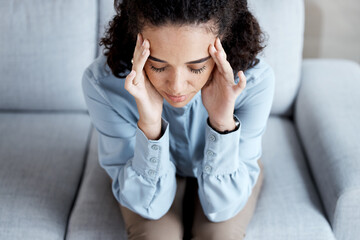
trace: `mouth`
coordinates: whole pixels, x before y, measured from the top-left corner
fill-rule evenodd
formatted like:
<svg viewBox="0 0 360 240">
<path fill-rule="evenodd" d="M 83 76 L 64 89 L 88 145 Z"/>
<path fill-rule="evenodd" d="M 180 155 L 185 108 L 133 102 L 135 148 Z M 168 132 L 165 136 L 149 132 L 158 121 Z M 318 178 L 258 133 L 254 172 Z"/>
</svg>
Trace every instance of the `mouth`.
<svg viewBox="0 0 360 240">
<path fill-rule="evenodd" d="M 166 93 L 165 93 L 168 98 L 172 101 L 176 103 L 182 102 L 186 100 L 187 96 L 185 95 L 170 95 Z"/>
</svg>

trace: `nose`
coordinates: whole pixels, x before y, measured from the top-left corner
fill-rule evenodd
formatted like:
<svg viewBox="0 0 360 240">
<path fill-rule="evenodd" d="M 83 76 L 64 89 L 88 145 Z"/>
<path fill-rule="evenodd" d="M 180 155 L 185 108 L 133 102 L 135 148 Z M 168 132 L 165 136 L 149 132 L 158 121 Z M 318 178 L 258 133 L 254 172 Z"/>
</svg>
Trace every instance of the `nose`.
<svg viewBox="0 0 360 240">
<path fill-rule="evenodd" d="M 182 75 L 181 71 L 175 71 L 172 75 L 168 82 L 169 82 L 169 89 L 172 91 L 171 94 L 176 95 L 180 95 L 185 94 L 186 81 L 183 79 L 185 79 L 183 73 Z"/>
</svg>

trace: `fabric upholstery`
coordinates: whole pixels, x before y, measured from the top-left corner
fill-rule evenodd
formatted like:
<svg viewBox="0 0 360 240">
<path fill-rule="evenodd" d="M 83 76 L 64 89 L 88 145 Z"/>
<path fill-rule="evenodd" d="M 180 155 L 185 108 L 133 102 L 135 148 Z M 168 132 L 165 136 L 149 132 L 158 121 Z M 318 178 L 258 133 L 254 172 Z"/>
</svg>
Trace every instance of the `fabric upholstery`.
<svg viewBox="0 0 360 240">
<path fill-rule="evenodd" d="M 98 43 L 100 40 L 100 38 L 104 37 L 104 34 L 108 26 L 109 21 L 113 19 L 112 18 L 116 13 L 114 7 L 114 0 L 100 0 L 99 2 L 98 29 Z M 96 57 L 103 53 L 104 46 L 98 46 L 97 55 Z"/>
<path fill-rule="evenodd" d="M 359 121 L 360 117 L 360 68 L 358 64 L 344 60 L 323 60 L 309 59 L 304 61 L 302 69 L 302 82 L 296 103 L 295 114 L 295 123 L 305 148 L 311 168 L 325 206 L 326 211 L 335 233 L 339 239 L 356 239 L 360 234 L 358 226 L 360 219 L 360 211 L 359 207 L 360 199 L 360 141 L 359 137 L 360 129 Z"/>
<path fill-rule="evenodd" d="M 263 147 L 264 154 L 261 159 L 264 163 L 265 175 L 264 184 L 260 194 L 258 202 L 253 219 L 249 226 L 247 239 L 251 240 L 274 239 L 300 239 L 321 239 L 328 240 L 335 239 L 329 224 L 325 216 L 317 193 L 307 167 L 293 124 L 287 119 L 275 117 L 271 117 L 268 123 L 268 127 L 264 136 Z M 70 220 L 67 239 L 126 239 L 124 224 L 120 210 L 111 192 L 110 179 L 101 168 L 97 159 L 97 134 L 95 131 L 92 137 L 90 152 L 84 178 L 74 210 Z"/>
<path fill-rule="evenodd" d="M 0 1 L 0 69 L 1 77 L 0 100 L 0 109 L 25 110 L 37 110 L 41 109 L 52 110 L 86 110 L 81 88 L 81 76 L 86 66 L 92 61 L 96 54 L 96 36 L 97 0 L 79 0 L 75 1 L 69 0 L 58 1 L 36 0 L 25 1 L 13 0 Z"/>
<path fill-rule="evenodd" d="M 300 82 L 300 76 L 302 57 L 304 25 L 304 5 L 303 0 L 295 0 L 291 1 L 283 0 L 249 0 L 249 8 L 258 20 L 260 25 L 267 36 L 266 47 L 262 54 L 266 60 L 274 69 L 276 82 L 275 94 L 271 113 L 284 116 L 292 116 L 294 103 Z"/>
<path fill-rule="evenodd" d="M 126 232 L 120 208 L 111 191 L 111 179 L 107 174 L 100 166 L 98 160 L 98 153 L 97 149 L 98 143 L 98 135 L 97 130 L 93 129 L 84 177 L 79 192 L 69 223 L 68 233 L 66 239 L 73 240 L 108 239 L 106 240 L 117 239 L 126 239 Z"/>
<path fill-rule="evenodd" d="M 90 126 L 90 122 L 87 115 L 83 114 L 29 113 L 0 113 L 0 160 L 1 164 L 0 173 L 0 239 L 4 240 L 29 239 L 47 240 L 52 239 L 63 239 L 65 234 L 68 219 L 73 202 L 76 196 L 83 168 L 87 142 Z"/>
<path fill-rule="evenodd" d="M 335 239 L 333 235 L 331 227 L 326 218 L 316 189 L 308 168 L 296 131 L 292 122 L 288 118 L 270 117 L 268 123 L 268 127 L 263 139 L 263 155 L 261 159 L 264 166 L 264 182 L 253 218 L 249 226 L 247 236 L 245 239 L 250 240 L 274 239 L 279 240 L 303 240 L 307 239 L 318 240 L 330 240 Z"/>
</svg>

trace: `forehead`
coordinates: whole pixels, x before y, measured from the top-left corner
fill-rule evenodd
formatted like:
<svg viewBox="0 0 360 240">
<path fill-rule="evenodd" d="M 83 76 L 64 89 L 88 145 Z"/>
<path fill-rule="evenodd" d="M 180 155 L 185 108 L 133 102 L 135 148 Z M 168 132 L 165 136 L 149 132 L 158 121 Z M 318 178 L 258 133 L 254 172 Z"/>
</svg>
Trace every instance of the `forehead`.
<svg viewBox="0 0 360 240">
<path fill-rule="evenodd" d="M 164 60 L 171 64 L 181 64 L 201 58 L 209 56 L 208 49 L 209 45 L 214 43 L 216 36 L 214 33 L 208 30 L 207 25 L 191 25 L 181 26 L 167 25 L 159 27 L 145 27 L 142 32 L 143 38 L 149 40 L 151 56 Z"/>
</svg>

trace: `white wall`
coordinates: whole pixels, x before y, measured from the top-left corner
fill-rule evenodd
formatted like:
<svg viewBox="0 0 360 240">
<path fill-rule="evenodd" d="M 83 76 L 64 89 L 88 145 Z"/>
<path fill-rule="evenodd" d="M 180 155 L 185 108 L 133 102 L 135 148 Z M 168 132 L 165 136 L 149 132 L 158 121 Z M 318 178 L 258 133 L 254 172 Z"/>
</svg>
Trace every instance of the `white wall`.
<svg viewBox="0 0 360 240">
<path fill-rule="evenodd" d="M 344 58 L 353 60 L 360 63 L 360 0 L 305 0 L 305 32 L 303 56 L 306 58 L 317 58 L 321 57 L 326 58 Z"/>
</svg>

